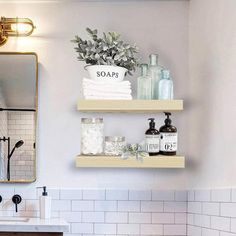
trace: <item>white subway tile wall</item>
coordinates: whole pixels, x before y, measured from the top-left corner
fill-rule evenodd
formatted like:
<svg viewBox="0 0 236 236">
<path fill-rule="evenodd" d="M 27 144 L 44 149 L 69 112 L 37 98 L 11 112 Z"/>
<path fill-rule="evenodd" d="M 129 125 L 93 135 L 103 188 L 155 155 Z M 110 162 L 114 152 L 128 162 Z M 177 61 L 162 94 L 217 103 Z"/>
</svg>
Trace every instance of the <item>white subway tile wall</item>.
<svg viewBox="0 0 236 236">
<path fill-rule="evenodd" d="M 187 235 L 190 236 L 236 236 L 236 207 L 235 196 L 236 190 L 228 188 L 226 189 L 216 189 L 208 190 L 210 189 L 202 190 L 194 190 L 188 191 L 188 203 L 187 226 Z"/>
<path fill-rule="evenodd" d="M 34 147 L 35 139 L 35 112 L 13 111 L 15 112 L 10 111 L 12 112 L 8 112 L 8 135 L 11 139 L 11 150 L 18 141 L 23 139 L 24 143 L 20 148 L 16 149 L 11 159 L 11 180 L 33 180 L 35 177 L 35 151 Z"/>
<path fill-rule="evenodd" d="M 94 236 L 117 235 L 122 236 L 149 235 L 162 236 L 160 235 L 179 236 L 236 236 L 236 189 L 193 190 L 189 191 L 123 190 L 87 189 L 47 189 L 53 199 L 52 208 L 52 213 L 53 217 L 61 217 L 68 221 L 71 226 L 70 233 L 64 236 Z M 39 205 L 38 198 L 41 194 L 41 190 L 35 190 L 30 187 L 12 189 L 1 187 L 0 192 L 4 199 L 0 206 L 0 216 L 10 216 L 39 217 Z M 16 193 L 22 195 L 23 200 L 19 207 L 19 212 L 15 213 L 11 198 Z"/>
<path fill-rule="evenodd" d="M 187 191 L 162 191 L 138 190 L 84 189 L 48 189 L 49 195 L 53 197 L 52 205 L 53 217 L 62 217 L 71 224 L 70 233 L 64 236 L 82 236 L 93 235 L 97 236 L 114 235 L 124 236 L 145 235 L 165 235 L 186 236 L 187 208 L 187 200 L 186 202 Z M 16 188 L 12 191 L 6 191 L 1 186 L 0 193 L 5 200 L 0 205 L 0 216 L 10 216 L 39 217 L 39 203 L 38 198 L 41 194 L 41 190 L 37 190 L 30 188 Z M 19 207 L 19 212 L 15 213 L 11 198 L 14 193 L 22 195 L 23 201 Z"/>
</svg>

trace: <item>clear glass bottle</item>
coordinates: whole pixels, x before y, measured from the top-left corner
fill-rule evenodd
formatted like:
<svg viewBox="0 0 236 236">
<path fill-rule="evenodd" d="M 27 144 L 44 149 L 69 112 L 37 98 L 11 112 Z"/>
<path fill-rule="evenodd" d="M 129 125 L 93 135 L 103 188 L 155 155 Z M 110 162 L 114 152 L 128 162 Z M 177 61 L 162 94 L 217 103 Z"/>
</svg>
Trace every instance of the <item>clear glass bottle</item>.
<svg viewBox="0 0 236 236">
<path fill-rule="evenodd" d="M 150 63 L 148 71 L 148 75 L 152 78 L 152 99 L 158 99 L 158 90 L 159 82 L 161 77 L 162 67 L 158 66 L 158 54 L 150 54 L 149 59 L 150 59 Z"/>
<path fill-rule="evenodd" d="M 84 155 L 100 155 L 103 153 L 104 137 L 104 126 L 103 119 L 101 118 L 82 118 L 81 121 L 81 153 Z"/>
<path fill-rule="evenodd" d="M 150 76 L 148 76 L 148 65 L 146 64 L 141 64 L 141 75 L 137 80 L 138 85 L 137 94 L 137 98 L 141 100 L 151 100 L 152 98 L 152 80 Z"/>
<path fill-rule="evenodd" d="M 170 77 L 170 71 L 168 70 L 163 70 L 162 73 L 162 77 L 160 81 L 159 82 L 159 99 L 162 100 L 172 100 L 173 98 L 173 82 L 171 78 Z"/>
</svg>

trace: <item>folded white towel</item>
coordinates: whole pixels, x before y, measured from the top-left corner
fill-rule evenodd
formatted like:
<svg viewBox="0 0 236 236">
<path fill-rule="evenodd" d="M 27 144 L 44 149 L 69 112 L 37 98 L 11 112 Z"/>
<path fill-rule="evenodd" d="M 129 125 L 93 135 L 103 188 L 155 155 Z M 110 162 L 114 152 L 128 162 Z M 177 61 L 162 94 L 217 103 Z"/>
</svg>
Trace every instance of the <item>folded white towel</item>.
<svg viewBox="0 0 236 236">
<path fill-rule="evenodd" d="M 120 87 L 128 87 L 126 86 L 130 87 L 131 83 L 128 81 L 115 82 L 113 81 L 98 81 L 85 78 L 83 78 L 83 85 L 94 86 L 102 86 L 115 87 L 119 86 Z"/>
<path fill-rule="evenodd" d="M 117 96 L 113 95 L 111 96 L 105 95 L 101 96 L 93 95 L 84 95 L 84 98 L 90 100 L 98 100 L 96 99 L 101 100 L 132 100 L 132 96 L 130 95 Z"/>
<path fill-rule="evenodd" d="M 91 88 L 83 87 L 83 93 L 86 94 L 90 95 L 97 94 L 108 94 L 106 93 L 113 94 L 123 94 L 128 95 L 126 94 L 130 95 L 132 91 L 131 90 L 130 88 L 125 89 L 117 88 L 108 89 L 106 88 L 99 88 L 101 87 L 95 88 Z"/>
</svg>

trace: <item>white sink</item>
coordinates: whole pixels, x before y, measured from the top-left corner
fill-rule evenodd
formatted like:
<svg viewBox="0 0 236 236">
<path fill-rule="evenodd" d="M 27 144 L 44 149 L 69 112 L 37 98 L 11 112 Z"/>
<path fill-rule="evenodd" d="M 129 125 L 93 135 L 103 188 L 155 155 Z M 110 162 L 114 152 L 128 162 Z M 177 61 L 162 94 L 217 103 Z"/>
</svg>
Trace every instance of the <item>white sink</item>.
<svg viewBox="0 0 236 236">
<path fill-rule="evenodd" d="M 20 222 L 18 223 L 23 222 L 28 222 L 29 220 L 29 218 L 21 218 L 17 217 L 19 218 L 15 217 L 0 217 L 0 222 L 7 222 L 5 223 L 10 222 L 8 223 L 12 222 L 16 222 L 14 223 Z"/>
</svg>

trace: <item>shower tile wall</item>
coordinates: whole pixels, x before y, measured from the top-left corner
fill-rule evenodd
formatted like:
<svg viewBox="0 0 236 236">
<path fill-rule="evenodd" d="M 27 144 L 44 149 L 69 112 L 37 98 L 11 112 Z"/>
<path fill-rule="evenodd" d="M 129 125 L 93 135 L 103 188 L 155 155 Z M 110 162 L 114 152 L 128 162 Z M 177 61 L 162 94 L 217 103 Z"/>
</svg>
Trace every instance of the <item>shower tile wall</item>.
<svg viewBox="0 0 236 236">
<path fill-rule="evenodd" d="M 15 111 L 17 112 L 8 112 L 8 136 L 11 137 L 11 148 L 13 148 L 16 142 L 23 139 L 24 143 L 23 146 L 16 150 L 12 157 L 11 162 L 11 178 L 12 180 L 16 179 L 20 179 L 31 180 L 34 178 L 35 164 L 35 151 L 34 147 L 35 137 L 35 116 L 34 112 L 21 112 Z"/>
<path fill-rule="evenodd" d="M 188 223 L 188 236 L 236 236 L 236 189 L 214 189 L 210 190 L 197 190 L 188 192 Z"/>
<path fill-rule="evenodd" d="M 99 236 L 110 235 L 171 235 L 186 236 L 187 191 L 162 191 L 134 190 L 90 189 L 49 189 L 49 194 L 53 199 L 52 205 L 53 217 L 59 217 L 64 218 L 71 224 L 69 236 L 101 235 Z M 4 201 L 0 210 L 0 216 L 21 216 L 34 217 L 39 216 L 39 205 L 38 198 L 42 191 L 37 192 L 35 188 L 23 188 L 8 190 L 1 188 L 0 193 L 3 197 Z M 18 214 L 14 212 L 14 207 L 10 199 L 14 193 L 22 195 L 23 201 L 20 205 Z"/>
</svg>

